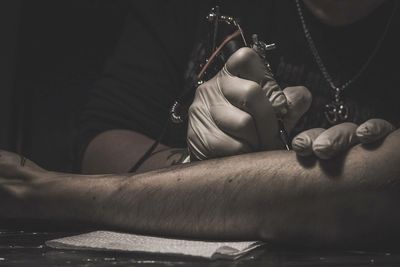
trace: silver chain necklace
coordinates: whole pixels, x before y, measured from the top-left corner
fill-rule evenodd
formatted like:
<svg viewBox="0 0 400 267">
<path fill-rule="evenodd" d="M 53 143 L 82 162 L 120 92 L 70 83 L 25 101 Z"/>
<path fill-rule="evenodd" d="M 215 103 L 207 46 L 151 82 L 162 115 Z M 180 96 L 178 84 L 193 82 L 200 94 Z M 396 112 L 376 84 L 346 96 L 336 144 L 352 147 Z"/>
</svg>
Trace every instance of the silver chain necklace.
<svg viewBox="0 0 400 267">
<path fill-rule="evenodd" d="M 346 121 L 349 117 L 349 109 L 343 99 L 343 91 L 355 82 L 364 72 L 370 64 L 372 60 L 375 56 L 379 50 L 386 36 L 393 18 L 395 14 L 397 7 L 397 0 L 395 6 L 382 35 L 371 54 L 366 61 L 355 75 L 350 79 L 345 82 L 339 86 L 335 85 L 332 78 L 324 64 L 309 30 L 307 26 L 299 0 L 295 0 L 297 8 L 298 13 L 307 42 L 313 56 L 324 78 L 329 85 L 332 90 L 333 90 L 334 98 L 331 103 L 326 105 L 324 114 L 328 122 L 333 125 Z"/>
</svg>

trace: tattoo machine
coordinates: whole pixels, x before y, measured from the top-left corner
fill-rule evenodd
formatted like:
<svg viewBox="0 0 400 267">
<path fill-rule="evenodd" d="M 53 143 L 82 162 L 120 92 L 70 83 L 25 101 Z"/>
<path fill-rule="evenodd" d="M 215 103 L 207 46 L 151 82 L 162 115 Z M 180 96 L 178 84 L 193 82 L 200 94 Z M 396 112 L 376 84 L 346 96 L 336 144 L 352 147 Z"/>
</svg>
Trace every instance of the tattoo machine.
<svg viewBox="0 0 400 267">
<path fill-rule="evenodd" d="M 190 63 L 185 75 L 185 86 L 183 92 L 180 96 L 174 103 L 170 109 L 170 120 L 175 124 L 180 124 L 187 121 L 187 111 L 190 105 L 190 100 L 192 100 L 197 87 L 217 74 L 224 65 L 230 56 L 241 47 L 250 47 L 254 49 L 264 61 L 267 68 L 270 69 L 269 63 L 267 61 L 267 52 L 276 48 L 275 44 L 268 44 L 259 40 L 257 34 L 253 34 L 251 45 L 248 44 L 238 19 L 221 14 L 220 9 L 217 5 L 210 12 L 206 18 L 208 29 L 206 29 L 206 38 L 199 42 L 193 51 Z M 279 135 L 287 151 L 291 149 L 289 139 L 281 118 L 278 117 Z"/>
</svg>

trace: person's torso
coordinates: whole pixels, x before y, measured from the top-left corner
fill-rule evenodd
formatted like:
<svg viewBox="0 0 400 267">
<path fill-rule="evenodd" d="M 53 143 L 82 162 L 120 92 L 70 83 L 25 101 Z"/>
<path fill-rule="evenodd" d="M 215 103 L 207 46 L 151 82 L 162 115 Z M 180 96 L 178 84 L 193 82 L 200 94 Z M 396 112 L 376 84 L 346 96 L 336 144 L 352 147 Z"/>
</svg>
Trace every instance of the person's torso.
<svg viewBox="0 0 400 267">
<path fill-rule="evenodd" d="M 343 100 L 348 110 L 349 116 L 347 120 L 359 124 L 371 118 L 379 118 L 386 119 L 399 127 L 400 121 L 400 105 L 397 104 L 398 88 L 400 81 L 396 64 L 400 56 L 399 47 L 400 43 L 397 39 L 397 30 L 400 24 L 400 12 L 398 8 L 392 19 L 394 1 L 388 1 L 367 17 L 349 26 L 337 27 L 331 27 L 320 23 L 302 4 L 302 10 L 306 23 L 321 59 L 336 86 L 340 86 L 357 77 L 351 85 L 343 90 Z M 306 38 L 295 1 L 291 0 L 259 1 L 220 1 L 221 12 L 225 14 L 239 18 L 243 29 L 248 39 L 255 32 L 263 41 L 276 44 L 277 49 L 268 54 L 268 59 L 271 64 L 276 79 L 282 87 L 303 85 L 309 89 L 313 97 L 312 106 L 298 124 L 292 135 L 309 128 L 320 127 L 326 128 L 331 126 L 326 117 L 326 106 L 334 101 L 334 91 L 325 79 L 321 68 L 316 62 Z M 186 132 L 181 129 L 176 134 L 184 141 Z M 203 20 L 197 23 L 205 23 Z M 388 31 L 384 33 L 388 26 Z"/>
</svg>

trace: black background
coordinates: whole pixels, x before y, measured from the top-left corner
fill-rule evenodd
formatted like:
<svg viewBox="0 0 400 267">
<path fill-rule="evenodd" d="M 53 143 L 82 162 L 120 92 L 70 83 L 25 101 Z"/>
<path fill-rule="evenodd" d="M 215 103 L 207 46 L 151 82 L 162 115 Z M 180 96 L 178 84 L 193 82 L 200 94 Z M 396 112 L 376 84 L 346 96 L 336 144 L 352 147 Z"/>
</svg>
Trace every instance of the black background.
<svg viewBox="0 0 400 267">
<path fill-rule="evenodd" d="M 23 154 L 47 169 L 61 171 L 74 171 L 74 141 L 79 115 L 86 102 L 92 84 L 101 74 L 106 59 L 111 54 L 122 29 L 125 17 L 125 3 L 121 1 L 87 0 L 47 0 L 23 1 L 7 0 L 0 3 L 1 22 L 0 31 L 1 40 L 0 49 L 0 86 L 1 90 L 0 101 L 0 148 L 18 152 Z"/>
</svg>

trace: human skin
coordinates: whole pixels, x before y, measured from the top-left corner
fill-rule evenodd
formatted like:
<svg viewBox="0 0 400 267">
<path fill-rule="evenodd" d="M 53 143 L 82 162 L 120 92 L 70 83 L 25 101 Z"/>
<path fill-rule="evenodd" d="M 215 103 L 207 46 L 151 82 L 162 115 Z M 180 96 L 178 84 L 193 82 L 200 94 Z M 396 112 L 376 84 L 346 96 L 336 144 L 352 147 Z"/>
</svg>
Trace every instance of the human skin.
<svg viewBox="0 0 400 267">
<path fill-rule="evenodd" d="M 359 145 L 333 160 L 323 161 L 312 157 L 302 161 L 293 152 L 287 151 L 262 152 L 193 163 L 140 174 L 86 176 L 49 172 L 39 168 L 29 161 L 21 168 L 18 155 L 1 151 L 0 164 L 0 214 L 3 219 L 42 219 L 52 221 L 65 221 L 99 225 L 104 228 L 115 229 L 143 234 L 208 239 L 255 239 L 278 243 L 319 246 L 362 247 L 388 244 L 400 237 L 400 215 L 397 211 L 400 195 L 400 130 L 391 133 L 381 144 L 366 147 Z"/>
<path fill-rule="evenodd" d="M 2 151 L 0 159 L 0 209 L 2 218 L 17 219 L 42 219 L 52 221 L 68 221 L 139 233 L 192 238 L 229 239 L 260 239 L 270 242 L 322 246 L 358 247 L 379 246 L 398 239 L 400 235 L 398 227 L 400 220 L 397 210 L 399 195 L 400 133 L 398 129 L 381 143 L 370 146 L 357 145 L 334 159 L 327 161 L 318 159 L 312 156 L 306 159 L 298 158 L 294 152 L 282 151 L 261 152 L 200 162 L 138 174 L 78 175 L 49 172 L 39 168 L 29 161 L 24 167 L 19 166 L 19 157 Z M 119 161 L 126 147 L 122 145 L 114 149 L 114 138 L 124 136 L 119 142 L 129 141 L 133 148 L 138 145 L 137 140 L 147 139 L 145 144 L 151 144 L 151 139 L 138 135 L 126 135 L 124 131 L 106 132 L 95 139 L 89 146 L 85 158 L 95 158 L 90 163 L 93 172 L 101 172 L 108 159 Z M 110 172 L 126 172 L 132 164 L 128 153 L 123 159 L 127 161 L 106 170 Z M 100 164 L 95 160 L 101 152 L 107 153 L 114 150 Z M 110 138 L 108 145 L 95 149 L 102 137 Z M 144 146 L 134 152 L 136 159 L 140 156 Z M 164 163 L 158 165 L 154 163 L 153 168 L 160 168 Z"/>
<path fill-rule="evenodd" d="M 342 26 L 350 24 L 355 22 L 365 17 L 366 17 L 384 2 L 387 0 L 303 0 L 307 8 L 311 11 L 313 15 L 324 23 L 333 26 Z"/>
</svg>

